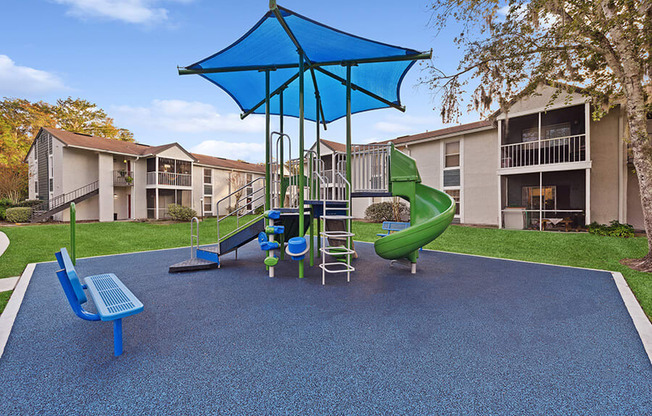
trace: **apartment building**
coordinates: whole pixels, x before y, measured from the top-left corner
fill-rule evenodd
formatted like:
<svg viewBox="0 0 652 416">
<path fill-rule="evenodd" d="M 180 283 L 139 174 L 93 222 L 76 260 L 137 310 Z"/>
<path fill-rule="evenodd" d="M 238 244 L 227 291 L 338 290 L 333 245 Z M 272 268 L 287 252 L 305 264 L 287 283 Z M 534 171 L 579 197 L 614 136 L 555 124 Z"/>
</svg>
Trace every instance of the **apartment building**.
<svg viewBox="0 0 652 416">
<path fill-rule="evenodd" d="M 151 146 L 74 133 L 54 128 L 42 128 L 37 135 L 25 159 L 29 166 L 29 198 L 45 200 L 43 211 L 36 214 L 37 219 L 52 218 L 59 221 L 69 221 L 69 202 L 76 202 L 77 220 L 92 220 L 107 221 L 137 219 L 163 219 L 168 217 L 167 205 L 174 203 L 194 208 L 200 216 L 217 216 L 217 203 L 231 192 L 234 186 L 244 186 L 242 194 L 244 198 L 253 193 L 257 184 L 251 185 L 251 190 L 245 185 L 257 178 L 264 177 L 264 166 L 189 152 L 176 142 L 159 146 Z M 219 215 L 224 215 L 235 202 L 229 198 L 219 204 Z"/>
<path fill-rule="evenodd" d="M 625 118 L 618 106 L 599 121 L 592 120 L 589 99 L 579 93 L 568 96 L 563 94 L 551 103 L 555 89 L 541 85 L 534 95 L 521 98 L 512 104 L 508 114 L 499 113 L 490 120 L 475 122 L 398 138 L 391 140 L 397 148 L 415 159 L 424 184 L 444 190 L 458 202 L 455 221 L 461 223 L 487 225 L 516 229 L 578 228 L 595 221 L 605 224 L 614 219 L 643 230 L 643 218 L 636 176 L 625 140 Z M 342 150 L 339 143 L 322 141 L 321 154 L 326 163 Z M 386 198 L 354 198 L 353 210 L 355 217 L 363 217 L 367 205 Z"/>
</svg>

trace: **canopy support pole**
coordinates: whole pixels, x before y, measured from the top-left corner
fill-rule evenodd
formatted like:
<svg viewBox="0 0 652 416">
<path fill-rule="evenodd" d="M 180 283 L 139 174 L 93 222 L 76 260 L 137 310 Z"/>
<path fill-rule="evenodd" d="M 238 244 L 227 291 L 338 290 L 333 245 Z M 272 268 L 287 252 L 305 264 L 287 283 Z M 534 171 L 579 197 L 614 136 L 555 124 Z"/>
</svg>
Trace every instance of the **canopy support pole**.
<svg viewBox="0 0 652 416">
<path fill-rule="evenodd" d="M 351 166 L 352 168 L 351 151 L 352 143 L 351 120 L 351 85 L 351 65 L 347 65 L 346 70 L 346 149 L 347 153 L 346 164 L 346 176 L 349 186 L 346 194 L 348 210 L 348 216 L 352 216 L 353 212 L 352 207 L 351 191 L 352 177 Z M 350 218 L 345 220 L 348 226 L 346 231 L 350 234 L 352 231 L 352 222 Z M 350 235 L 347 239 L 347 248 L 349 251 L 352 247 L 352 238 Z M 351 254 L 347 254 L 347 267 L 351 267 Z M 349 277 L 349 273 L 347 271 L 347 281 Z"/>
<path fill-rule="evenodd" d="M 299 163 L 298 194 L 299 216 L 299 235 L 303 237 L 305 228 L 304 225 L 305 220 L 304 215 L 305 210 L 304 203 L 304 165 L 303 161 L 304 155 L 304 76 L 303 76 L 305 69 L 304 55 L 303 50 L 299 51 L 300 67 L 299 73 L 301 74 L 299 78 L 299 155 L 298 159 Z M 304 278 L 304 260 L 299 260 L 299 278 Z"/>
<path fill-rule="evenodd" d="M 265 91 L 266 95 L 265 102 L 265 109 L 266 137 L 265 141 L 266 147 L 266 163 L 265 174 L 266 178 L 265 181 L 266 187 L 265 206 L 265 210 L 271 209 L 270 199 L 271 195 L 271 182 L 270 167 L 271 161 L 270 128 L 270 75 L 269 71 L 265 71 Z"/>
<path fill-rule="evenodd" d="M 283 90 L 279 94 L 279 129 L 281 134 L 280 139 L 279 159 L 277 162 L 279 165 L 279 207 L 283 208 L 284 204 L 283 180 L 284 176 L 284 145 L 285 141 L 283 136 L 284 132 L 284 106 L 283 97 L 284 99 Z M 283 254 L 283 250 L 281 250 L 281 255 Z"/>
<path fill-rule="evenodd" d="M 316 152 L 316 168 L 318 172 L 321 161 L 321 154 L 320 150 L 321 146 L 320 139 L 320 123 L 319 112 L 317 111 L 316 116 L 316 143 L 317 147 Z M 317 231 L 318 235 L 317 240 L 317 252 L 319 253 L 321 249 L 321 235 L 319 235 L 321 228 L 321 220 L 317 217 Z M 316 183 L 316 194 L 314 199 L 324 201 L 322 200 L 326 198 L 321 198 L 321 182 L 320 178 L 317 178 Z M 317 110 L 318 110 L 321 106 L 320 99 L 317 95 Z M 325 171 L 321 171 L 321 175 L 325 175 Z M 323 215 L 325 215 L 325 211 L 324 209 Z M 324 123 L 324 127 L 326 126 Z"/>
</svg>

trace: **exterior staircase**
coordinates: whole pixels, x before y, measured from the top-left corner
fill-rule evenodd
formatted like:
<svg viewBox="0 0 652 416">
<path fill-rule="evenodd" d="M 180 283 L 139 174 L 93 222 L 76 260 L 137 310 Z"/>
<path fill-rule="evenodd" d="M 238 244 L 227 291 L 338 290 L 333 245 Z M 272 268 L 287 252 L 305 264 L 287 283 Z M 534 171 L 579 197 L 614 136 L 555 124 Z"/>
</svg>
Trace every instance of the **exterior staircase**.
<svg viewBox="0 0 652 416">
<path fill-rule="evenodd" d="M 46 220 L 55 214 L 69 208 L 71 203 L 77 204 L 87 199 L 99 194 L 99 181 L 95 181 L 91 183 L 65 194 L 60 195 L 49 200 L 44 201 L 40 204 L 33 207 L 32 216 L 30 222 L 40 222 Z"/>
</svg>

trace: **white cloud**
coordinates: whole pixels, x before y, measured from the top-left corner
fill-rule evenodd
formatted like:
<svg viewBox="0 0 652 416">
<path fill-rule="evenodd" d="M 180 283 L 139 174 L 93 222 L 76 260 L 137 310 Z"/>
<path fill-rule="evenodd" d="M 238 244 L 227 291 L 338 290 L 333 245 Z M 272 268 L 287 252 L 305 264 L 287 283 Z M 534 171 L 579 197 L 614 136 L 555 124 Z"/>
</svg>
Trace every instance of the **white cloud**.
<svg viewBox="0 0 652 416">
<path fill-rule="evenodd" d="M 117 120 L 126 125 L 141 125 L 150 129 L 181 133 L 233 132 L 237 133 L 259 133 L 264 131 L 264 119 L 260 116 L 252 115 L 241 121 L 239 114 L 232 113 L 228 114 L 220 114 L 213 105 L 195 101 L 173 100 L 153 100 L 150 106 L 146 107 L 118 106 L 113 108 L 112 112 Z"/>
<path fill-rule="evenodd" d="M 54 0 L 56 3 L 69 6 L 68 13 L 69 15 L 81 18 L 104 18 L 137 24 L 150 24 L 162 22 L 168 19 L 168 9 L 160 7 L 160 3 L 168 2 L 183 3 L 188 3 L 194 0 L 168 0 L 164 1 L 158 0 Z"/>
<path fill-rule="evenodd" d="M 61 79 L 55 75 L 45 71 L 23 66 L 16 65 L 16 63 L 6 55 L 0 55 L 0 90 L 5 94 L 18 94 L 41 93 L 67 89 Z"/>
<path fill-rule="evenodd" d="M 192 152 L 231 159 L 239 160 L 238 159 L 257 163 L 264 160 L 265 148 L 264 143 L 249 143 L 237 142 L 239 143 L 215 140 L 206 140 L 191 148 Z"/>
</svg>

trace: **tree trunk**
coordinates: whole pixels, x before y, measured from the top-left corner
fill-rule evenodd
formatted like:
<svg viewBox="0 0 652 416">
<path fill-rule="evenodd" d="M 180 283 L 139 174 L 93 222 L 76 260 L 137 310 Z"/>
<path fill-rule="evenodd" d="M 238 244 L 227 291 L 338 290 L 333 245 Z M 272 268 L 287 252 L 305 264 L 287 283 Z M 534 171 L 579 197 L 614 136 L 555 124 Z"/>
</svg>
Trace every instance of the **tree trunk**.
<svg viewBox="0 0 652 416">
<path fill-rule="evenodd" d="M 630 138 L 633 154 L 633 160 L 638 179 L 644 222 L 648 243 L 648 253 L 643 258 L 626 262 L 631 267 L 637 270 L 652 272 L 652 147 L 647 130 L 647 122 L 643 95 L 642 84 L 634 77 L 627 79 L 624 86 L 627 93 L 626 108 L 627 120 L 630 134 Z"/>
</svg>

